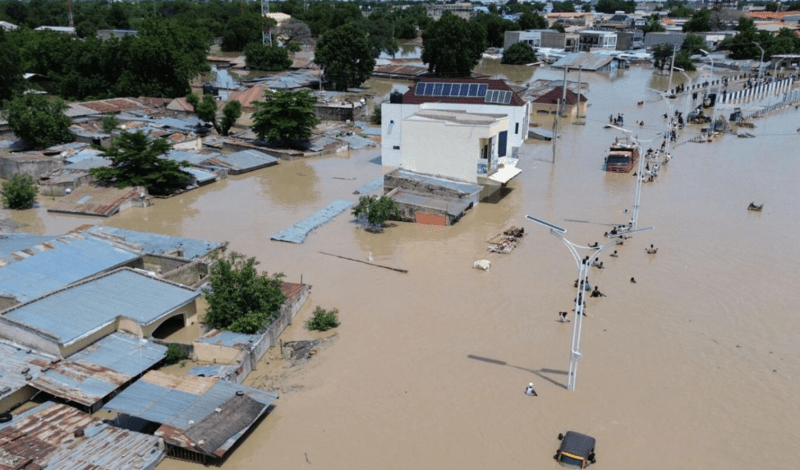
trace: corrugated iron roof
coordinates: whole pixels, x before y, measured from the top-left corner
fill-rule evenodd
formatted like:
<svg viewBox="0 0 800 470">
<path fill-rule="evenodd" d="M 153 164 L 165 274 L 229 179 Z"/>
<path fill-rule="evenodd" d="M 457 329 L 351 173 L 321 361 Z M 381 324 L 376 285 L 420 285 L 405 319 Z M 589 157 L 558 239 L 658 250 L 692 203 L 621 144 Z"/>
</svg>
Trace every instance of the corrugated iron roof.
<svg viewBox="0 0 800 470">
<path fill-rule="evenodd" d="M 51 368 L 32 381 L 31 385 L 37 389 L 58 397 L 90 407 L 118 389 L 136 376 L 149 369 L 166 356 L 166 347 L 124 332 L 116 332 L 103 338 L 66 359 L 53 364 Z"/>
<path fill-rule="evenodd" d="M 320 226 L 328 222 L 341 213 L 355 205 L 355 201 L 343 200 L 336 200 L 324 208 L 321 209 L 305 219 L 290 227 L 272 235 L 271 240 L 284 241 L 295 243 L 302 243 L 311 231 Z"/>
<path fill-rule="evenodd" d="M 253 150 L 243 150 L 241 151 L 225 155 L 217 155 L 212 158 L 207 158 L 204 162 L 205 165 L 219 166 L 229 169 L 234 174 L 251 171 L 261 168 L 274 165 L 279 162 L 276 158 L 259 151 Z"/>
<path fill-rule="evenodd" d="M 29 349 L 22 349 L 12 344 L 4 342 L 0 342 L 0 357 L 2 357 L 2 361 L 0 361 L 0 398 L 15 392 L 40 376 L 43 370 L 49 367 L 51 362 L 54 358 L 38 353 Z"/>
<path fill-rule="evenodd" d="M 117 247 L 107 242 L 78 234 L 72 234 L 42 243 L 40 238 L 30 239 L 41 243 L 32 244 L 24 251 L 12 252 L 3 257 L 9 264 L 0 268 L 0 295 L 11 296 L 22 302 L 34 299 L 46 293 L 129 262 L 140 255 Z"/>
<path fill-rule="evenodd" d="M 230 94 L 227 101 L 232 101 L 236 100 L 240 102 L 243 107 L 250 107 L 254 106 L 254 102 L 263 101 L 265 93 L 265 88 L 254 86 L 242 91 L 236 91 Z"/>
<path fill-rule="evenodd" d="M 238 333 L 230 331 L 219 330 L 215 329 L 194 341 L 197 342 L 238 349 L 247 349 L 262 335 L 256 334 L 250 334 Z"/>
<path fill-rule="evenodd" d="M 278 396 L 268 392 L 213 378 L 194 376 L 180 376 L 158 371 L 150 371 L 106 404 L 105 408 L 136 417 L 161 424 L 155 434 L 171 444 L 209 455 L 222 456 L 267 409 Z M 207 443 L 214 443 L 213 448 L 208 447 Z"/>
<path fill-rule="evenodd" d="M 607 65 L 617 58 L 608 55 L 594 54 L 590 52 L 582 52 L 580 53 L 570 53 L 552 64 L 552 67 L 557 68 L 569 67 L 571 69 L 581 68 L 586 71 L 595 71 Z"/>
<path fill-rule="evenodd" d="M 131 199 L 138 198 L 143 189 L 133 187 L 119 188 L 84 184 L 48 208 L 48 212 L 59 212 L 108 217 L 118 212 L 122 204 Z"/>
<path fill-rule="evenodd" d="M 53 236 L 39 236 L 26 233 L 20 232 L 18 233 L 6 233 L 0 234 L 0 267 L 19 260 L 17 257 L 11 257 L 12 253 L 21 251 L 24 249 L 33 247 L 42 243 L 48 242 L 52 240 Z M 1 286 L 3 281 L 0 281 Z"/>
<path fill-rule="evenodd" d="M 559 86 L 534 100 L 534 103 L 547 104 L 556 104 L 563 98 L 564 86 Z M 575 93 L 567 88 L 566 97 L 566 104 L 571 106 L 577 104 L 579 99 L 583 102 L 588 101 L 586 97 L 580 94 Z"/>
<path fill-rule="evenodd" d="M 63 470 L 153 470 L 163 458 L 165 453 L 163 442 L 159 437 L 124 430 L 104 423 L 100 420 L 67 405 L 47 402 L 19 416 L 7 423 L 0 424 L 0 470 L 36 470 L 44 468 Z"/>
<path fill-rule="evenodd" d="M 44 297 L 7 309 L 3 315 L 4 319 L 22 323 L 56 337 L 61 345 L 68 344 L 122 317 L 131 319 L 142 325 L 148 325 L 163 319 L 169 313 L 195 299 L 200 295 L 194 291 L 163 280 L 139 273 L 129 268 L 122 268 L 110 273 L 52 293 Z"/>
<path fill-rule="evenodd" d="M 143 252 L 154 254 L 173 254 L 177 251 L 181 251 L 181 257 L 189 259 L 205 256 L 222 246 L 222 243 L 211 241 L 173 236 L 129 230 L 105 226 L 93 226 L 86 231 L 91 234 L 101 236 L 109 236 L 139 246 Z"/>
</svg>

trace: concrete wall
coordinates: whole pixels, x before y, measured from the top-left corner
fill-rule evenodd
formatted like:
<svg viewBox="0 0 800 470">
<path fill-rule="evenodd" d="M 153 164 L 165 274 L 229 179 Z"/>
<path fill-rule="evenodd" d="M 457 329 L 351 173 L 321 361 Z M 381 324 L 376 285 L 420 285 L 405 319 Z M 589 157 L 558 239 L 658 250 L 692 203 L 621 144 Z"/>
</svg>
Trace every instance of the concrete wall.
<svg viewBox="0 0 800 470">
<path fill-rule="evenodd" d="M 6 339 L 15 343 L 27 347 L 58 357 L 62 357 L 57 338 L 29 327 L 13 322 L 6 318 L 0 317 L 0 338 Z"/>
<path fill-rule="evenodd" d="M 4 310 L 18 304 L 19 303 L 15 298 L 11 297 L 0 296 L 0 311 Z"/>
<path fill-rule="evenodd" d="M 497 135 L 508 127 L 508 118 L 503 118 L 491 124 L 467 123 L 425 119 L 413 116 L 403 120 L 402 140 L 405 148 L 402 153 L 401 167 L 412 171 L 458 179 L 477 184 L 477 171 L 482 146 L 491 141 L 491 159 L 495 161 L 498 157 Z"/>
<path fill-rule="evenodd" d="M 198 260 L 163 274 L 161 278 L 187 286 L 191 288 L 197 288 L 208 279 L 210 272 L 209 266 L 204 262 Z"/>
<path fill-rule="evenodd" d="M 236 363 L 237 359 L 243 351 L 238 348 L 229 347 L 201 342 L 193 342 L 193 349 L 195 357 L 200 361 L 213 363 L 226 364 L 231 364 Z"/>
<path fill-rule="evenodd" d="M 59 159 L 53 158 L 47 158 L 39 156 L 33 157 L 29 160 L 22 159 L 17 155 L 12 158 L 0 157 L 0 177 L 8 179 L 14 175 L 20 173 L 27 174 L 37 179 L 44 174 L 62 167 L 64 162 Z"/>
<path fill-rule="evenodd" d="M 429 195 L 436 198 L 449 199 L 458 199 L 465 200 L 477 203 L 477 195 L 472 195 L 444 187 L 416 180 L 399 177 L 395 171 L 384 176 L 384 193 L 388 194 L 393 190 L 397 188 L 412 193 Z"/>
<path fill-rule="evenodd" d="M 85 336 L 73 341 L 73 342 L 61 345 L 60 350 L 61 357 L 67 357 L 81 350 L 108 335 L 118 330 L 118 319 L 117 321 L 111 322 L 96 330 L 91 332 Z M 135 332 L 131 331 L 132 333 L 136 334 Z"/>
<path fill-rule="evenodd" d="M 515 157 L 527 136 L 531 109 L 531 103 L 527 102 L 522 106 L 486 105 L 469 105 L 454 103 L 426 103 L 421 105 L 403 104 L 384 102 L 381 107 L 382 119 L 381 129 L 382 163 L 384 167 L 400 167 L 403 156 L 402 147 L 402 132 L 403 120 L 422 109 L 462 110 L 471 113 L 504 114 L 509 118 L 507 143 L 508 155 Z"/>
<path fill-rule="evenodd" d="M 44 196 L 56 196 L 61 197 L 67 195 L 66 190 L 69 189 L 74 191 L 76 188 L 93 180 L 94 178 L 88 173 L 83 176 L 78 176 L 73 180 L 51 184 L 47 184 L 47 182 L 41 183 L 40 182 L 39 189 L 40 194 Z"/>
<path fill-rule="evenodd" d="M 172 271 L 191 263 L 191 261 L 180 257 L 180 252 L 175 256 L 165 255 L 147 254 L 142 257 L 142 269 L 164 273 Z"/>
<path fill-rule="evenodd" d="M 28 401 L 39 391 L 30 386 L 26 385 L 18 390 L 3 397 L 0 401 L 0 413 L 5 413 L 19 405 Z"/>
</svg>

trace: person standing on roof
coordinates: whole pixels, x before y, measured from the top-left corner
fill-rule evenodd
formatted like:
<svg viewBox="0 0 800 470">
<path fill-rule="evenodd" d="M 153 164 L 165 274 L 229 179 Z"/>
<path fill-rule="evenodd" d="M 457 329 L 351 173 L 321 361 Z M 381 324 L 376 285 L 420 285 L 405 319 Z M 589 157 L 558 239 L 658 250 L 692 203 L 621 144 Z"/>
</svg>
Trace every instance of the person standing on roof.
<svg viewBox="0 0 800 470">
<path fill-rule="evenodd" d="M 533 384 L 534 383 L 529 383 L 525 390 L 525 394 L 529 396 L 538 396 L 538 395 L 534 389 Z"/>
</svg>

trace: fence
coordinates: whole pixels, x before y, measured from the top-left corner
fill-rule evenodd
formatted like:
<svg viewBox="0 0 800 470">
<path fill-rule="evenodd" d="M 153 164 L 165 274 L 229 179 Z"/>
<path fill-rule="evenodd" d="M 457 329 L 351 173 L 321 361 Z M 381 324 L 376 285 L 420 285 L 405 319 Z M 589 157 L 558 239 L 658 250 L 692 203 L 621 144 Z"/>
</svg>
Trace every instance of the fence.
<svg viewBox="0 0 800 470">
<path fill-rule="evenodd" d="M 770 113 L 781 109 L 787 107 L 795 105 L 800 101 L 800 90 L 796 90 L 786 94 L 781 102 L 768 106 L 746 116 L 746 118 L 751 119 L 761 117 Z"/>
</svg>

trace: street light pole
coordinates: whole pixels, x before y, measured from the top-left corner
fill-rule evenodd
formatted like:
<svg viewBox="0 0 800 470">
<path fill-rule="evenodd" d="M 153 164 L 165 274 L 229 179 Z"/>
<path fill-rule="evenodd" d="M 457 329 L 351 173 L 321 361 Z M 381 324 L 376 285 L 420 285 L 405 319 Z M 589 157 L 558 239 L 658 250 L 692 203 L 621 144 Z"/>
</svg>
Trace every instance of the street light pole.
<svg viewBox="0 0 800 470">
<path fill-rule="evenodd" d="M 757 42 L 753 41 L 752 40 L 752 44 L 756 45 L 760 50 L 761 52 L 761 57 L 759 62 L 758 77 L 758 81 L 762 80 L 761 79 L 762 73 L 762 67 L 764 54 L 764 50 Z"/>
<path fill-rule="evenodd" d="M 580 350 L 582 323 L 584 312 L 583 308 L 586 280 L 590 266 L 606 248 L 616 245 L 616 239 L 598 247 L 590 247 L 576 244 L 566 239 L 563 235 L 567 230 L 541 219 L 526 215 L 526 219 L 549 229 L 551 234 L 563 242 L 572 255 L 579 270 L 575 303 L 575 312 L 571 342 L 567 390 L 575 390 L 578 363 L 582 357 Z M 578 249 L 592 250 L 593 252 L 585 262 L 580 256 Z M 632 232 L 625 232 L 611 237 L 616 238 Z M 654 227 L 635 230 L 639 232 L 650 230 Z"/>
<path fill-rule="evenodd" d="M 629 138 L 633 141 L 636 146 L 639 153 L 639 163 L 637 173 L 637 179 L 633 209 L 633 214 L 630 221 L 631 225 L 631 231 L 636 231 L 638 222 L 638 216 L 640 203 L 641 189 L 641 185 L 643 178 L 643 172 L 645 156 L 641 146 L 641 142 L 650 142 L 652 139 L 645 141 L 641 141 L 634 137 L 633 136 L 631 131 L 626 129 L 611 125 L 614 128 L 629 134 Z M 669 140 L 671 134 L 666 136 Z"/>
</svg>

